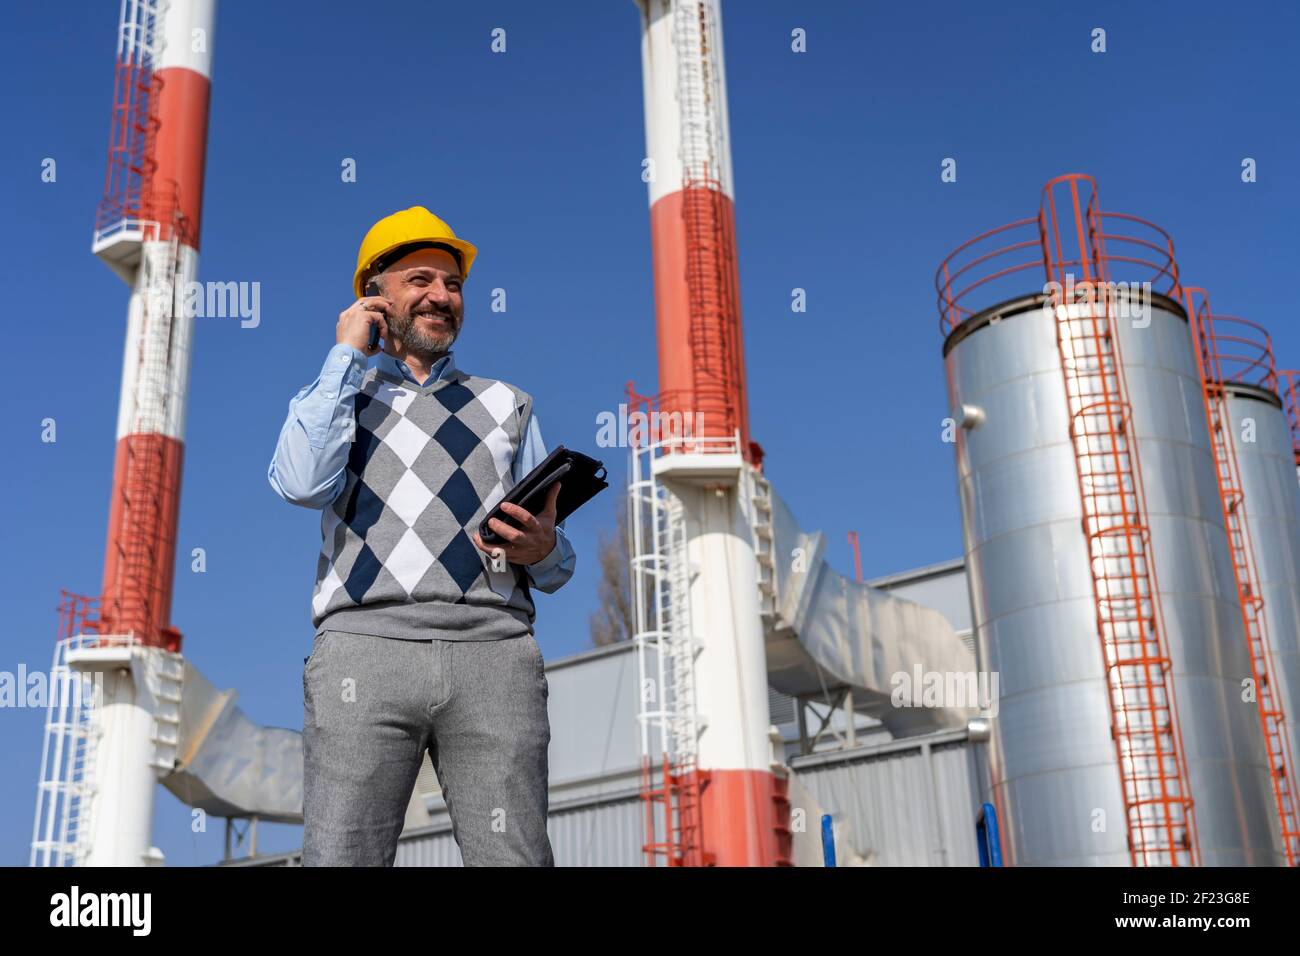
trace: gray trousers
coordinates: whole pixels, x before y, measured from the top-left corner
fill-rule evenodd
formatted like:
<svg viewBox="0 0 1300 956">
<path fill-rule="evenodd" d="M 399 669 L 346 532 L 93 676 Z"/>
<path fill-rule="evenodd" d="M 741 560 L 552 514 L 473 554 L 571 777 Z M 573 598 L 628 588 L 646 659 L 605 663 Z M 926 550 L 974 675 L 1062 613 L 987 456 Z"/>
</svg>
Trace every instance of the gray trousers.
<svg viewBox="0 0 1300 956">
<path fill-rule="evenodd" d="M 303 866 L 391 866 L 416 778 L 427 749 L 440 782 L 456 840 L 466 865 L 554 865 L 547 829 L 549 721 L 547 711 L 548 687 L 540 648 L 532 636 L 487 641 L 407 640 L 327 631 L 317 636 L 304 668 L 304 828 L 302 858 Z"/>
</svg>

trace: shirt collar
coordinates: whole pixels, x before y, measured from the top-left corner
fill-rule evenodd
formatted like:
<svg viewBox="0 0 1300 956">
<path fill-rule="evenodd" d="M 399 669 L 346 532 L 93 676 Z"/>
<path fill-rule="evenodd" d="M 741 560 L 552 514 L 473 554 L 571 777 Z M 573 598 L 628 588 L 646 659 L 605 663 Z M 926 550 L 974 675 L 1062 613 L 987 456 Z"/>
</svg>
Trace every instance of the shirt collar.
<svg viewBox="0 0 1300 956">
<path fill-rule="evenodd" d="M 375 367 L 381 371 L 410 382 L 418 387 L 422 387 L 432 384 L 440 379 L 449 377 L 455 370 L 454 353 L 451 351 L 435 362 L 431 368 L 429 377 L 424 383 L 418 382 L 406 363 L 385 352 L 378 353 L 375 360 Z"/>
</svg>

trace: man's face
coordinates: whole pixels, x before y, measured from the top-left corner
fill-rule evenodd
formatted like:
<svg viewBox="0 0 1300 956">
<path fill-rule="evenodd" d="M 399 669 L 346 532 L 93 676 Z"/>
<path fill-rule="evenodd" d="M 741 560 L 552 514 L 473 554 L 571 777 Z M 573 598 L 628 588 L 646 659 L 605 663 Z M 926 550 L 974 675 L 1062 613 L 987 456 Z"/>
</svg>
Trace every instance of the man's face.
<svg viewBox="0 0 1300 956">
<path fill-rule="evenodd" d="M 414 251 L 393 263 L 378 279 L 383 295 L 393 303 L 394 310 L 388 321 L 390 333 L 400 339 L 407 350 L 425 357 L 448 351 L 459 333 L 463 320 L 462 280 L 455 257 L 441 249 L 424 248 Z"/>
</svg>

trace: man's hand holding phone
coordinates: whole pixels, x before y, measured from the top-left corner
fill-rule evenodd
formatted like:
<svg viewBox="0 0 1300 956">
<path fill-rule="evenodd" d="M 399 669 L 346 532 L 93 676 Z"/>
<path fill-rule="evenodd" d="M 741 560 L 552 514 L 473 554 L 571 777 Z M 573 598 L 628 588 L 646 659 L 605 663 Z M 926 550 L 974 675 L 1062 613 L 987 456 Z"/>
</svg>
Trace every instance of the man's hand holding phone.
<svg viewBox="0 0 1300 956">
<path fill-rule="evenodd" d="M 340 314 L 336 332 L 336 342 L 349 344 L 368 356 L 378 353 L 382 347 L 376 339 L 389 339 L 386 318 L 393 309 L 389 300 L 378 294 L 378 285 L 372 281 L 366 291 L 373 293 L 358 300 Z M 377 329 L 379 336 L 372 336 L 372 329 Z"/>
</svg>

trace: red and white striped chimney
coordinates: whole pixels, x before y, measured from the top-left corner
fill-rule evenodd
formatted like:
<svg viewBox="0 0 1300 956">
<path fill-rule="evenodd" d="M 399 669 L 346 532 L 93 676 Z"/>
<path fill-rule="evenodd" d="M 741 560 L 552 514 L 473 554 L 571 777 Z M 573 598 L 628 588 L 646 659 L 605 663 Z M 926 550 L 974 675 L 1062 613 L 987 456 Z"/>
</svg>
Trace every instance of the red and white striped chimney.
<svg viewBox="0 0 1300 956">
<path fill-rule="evenodd" d="M 744 369 L 725 74 L 721 43 L 721 21 L 717 0 L 638 0 L 643 19 L 642 52 L 649 192 L 659 364 L 659 409 L 664 412 L 703 413 L 705 436 L 728 438 L 739 430 L 744 458 L 752 460 Z"/>
<path fill-rule="evenodd" d="M 101 606 L 101 634 L 132 634 L 139 643 L 178 650 L 180 637 L 170 620 L 193 318 L 177 307 L 175 292 L 196 278 L 207 137 L 215 0 L 173 0 L 160 6 L 156 0 L 124 0 L 108 183 L 96 233 L 96 249 L 131 285 L 117 431 L 117 444 Z"/>
<path fill-rule="evenodd" d="M 682 445 L 656 464 L 654 471 L 682 504 L 686 561 L 689 567 L 689 635 L 698 643 L 692 678 L 698 727 L 694 769 L 684 775 L 697 780 L 699 823 L 678 857 L 689 865 L 763 866 L 786 862 L 782 836 L 786 826 L 783 782 L 773 774 L 764 636 L 760 611 L 749 474 L 762 456 L 750 439 L 744 365 L 720 13 L 717 0 L 637 0 L 642 16 L 642 50 L 647 156 L 659 369 L 658 411 L 680 418 L 704 443 Z M 720 466 L 725 448 L 736 465 Z"/>
<path fill-rule="evenodd" d="M 91 866 L 161 865 L 163 855 L 151 845 L 154 800 L 159 773 L 171 769 L 168 734 L 159 732 L 160 713 L 165 710 L 174 724 L 177 700 L 153 686 L 164 671 L 176 682 L 178 662 L 165 660 L 166 651 L 179 651 L 180 635 L 170 621 L 193 319 L 182 306 L 186 285 L 196 277 L 207 134 L 215 0 L 122 0 L 106 190 L 97 214 L 93 251 L 131 286 L 118 420 L 117 441 L 103 586 L 94 652 L 108 656 L 100 667 L 84 661 L 80 666 L 104 671 L 102 698 L 94 713 L 96 733 L 82 783 L 91 782 L 77 830 L 78 858 Z"/>
</svg>

